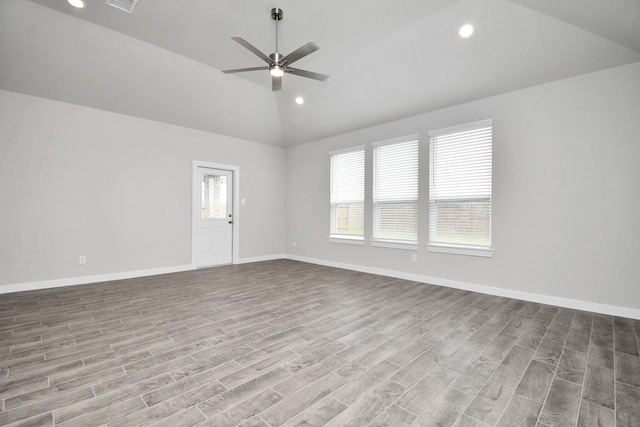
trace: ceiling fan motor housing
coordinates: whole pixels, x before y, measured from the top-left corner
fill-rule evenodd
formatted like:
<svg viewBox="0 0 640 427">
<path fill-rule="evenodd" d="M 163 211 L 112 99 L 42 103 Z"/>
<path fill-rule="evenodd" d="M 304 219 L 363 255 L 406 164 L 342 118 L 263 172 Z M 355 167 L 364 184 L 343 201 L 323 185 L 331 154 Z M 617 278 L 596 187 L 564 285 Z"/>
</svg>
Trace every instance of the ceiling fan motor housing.
<svg viewBox="0 0 640 427">
<path fill-rule="evenodd" d="M 279 64 L 281 59 L 284 58 L 282 57 L 284 56 L 277 52 L 275 52 L 271 54 L 270 53 L 269 57 L 273 62 L 275 64 Z"/>
</svg>

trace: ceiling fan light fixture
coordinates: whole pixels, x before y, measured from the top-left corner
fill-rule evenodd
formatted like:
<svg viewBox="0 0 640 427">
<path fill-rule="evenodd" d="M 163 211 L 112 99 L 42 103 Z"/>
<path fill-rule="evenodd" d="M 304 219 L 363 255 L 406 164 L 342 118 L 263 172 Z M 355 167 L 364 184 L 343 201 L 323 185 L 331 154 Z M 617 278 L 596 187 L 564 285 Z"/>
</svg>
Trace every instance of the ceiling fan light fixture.
<svg viewBox="0 0 640 427">
<path fill-rule="evenodd" d="M 284 74 L 284 70 L 281 66 L 276 64 L 277 65 L 272 65 L 269 69 L 269 73 L 274 77 L 282 77 Z"/>
</svg>

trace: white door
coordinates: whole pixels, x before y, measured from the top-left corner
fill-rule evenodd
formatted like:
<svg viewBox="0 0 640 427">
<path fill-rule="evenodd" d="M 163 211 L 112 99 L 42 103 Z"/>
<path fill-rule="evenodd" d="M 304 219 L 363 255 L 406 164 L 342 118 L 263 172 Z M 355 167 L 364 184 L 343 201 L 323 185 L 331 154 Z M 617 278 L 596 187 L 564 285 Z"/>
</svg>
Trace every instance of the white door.
<svg viewBox="0 0 640 427">
<path fill-rule="evenodd" d="M 228 264 L 232 264 L 233 242 L 233 219 L 232 215 L 233 209 L 232 203 L 233 197 L 233 171 L 198 167 L 198 173 L 200 180 L 200 209 L 198 222 L 196 263 L 197 267 L 201 267 Z"/>
</svg>

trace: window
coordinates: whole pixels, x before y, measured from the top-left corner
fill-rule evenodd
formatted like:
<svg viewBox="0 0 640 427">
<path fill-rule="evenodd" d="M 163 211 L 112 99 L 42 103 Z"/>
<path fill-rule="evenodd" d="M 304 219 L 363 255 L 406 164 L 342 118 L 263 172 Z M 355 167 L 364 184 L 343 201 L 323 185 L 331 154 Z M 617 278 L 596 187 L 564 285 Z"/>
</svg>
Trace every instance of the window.
<svg viewBox="0 0 640 427">
<path fill-rule="evenodd" d="M 202 174 L 201 191 L 201 219 L 225 219 L 227 216 L 227 177 L 225 176 L 210 174 Z"/>
<path fill-rule="evenodd" d="M 333 153 L 330 157 L 330 237 L 364 241 L 364 233 L 364 147 L 346 152 Z"/>
<path fill-rule="evenodd" d="M 491 202 L 492 180 L 492 120 L 487 120 L 462 126 L 430 132 L 429 223 L 429 250 L 438 250 L 438 246 L 485 250 L 486 254 L 466 252 L 471 255 L 490 256 L 491 242 Z"/>
<path fill-rule="evenodd" d="M 417 243 L 418 199 L 418 151 L 419 145 L 417 135 L 404 138 L 399 143 L 397 140 L 374 144 L 373 155 L 373 241 L 387 241 L 407 243 Z"/>
</svg>

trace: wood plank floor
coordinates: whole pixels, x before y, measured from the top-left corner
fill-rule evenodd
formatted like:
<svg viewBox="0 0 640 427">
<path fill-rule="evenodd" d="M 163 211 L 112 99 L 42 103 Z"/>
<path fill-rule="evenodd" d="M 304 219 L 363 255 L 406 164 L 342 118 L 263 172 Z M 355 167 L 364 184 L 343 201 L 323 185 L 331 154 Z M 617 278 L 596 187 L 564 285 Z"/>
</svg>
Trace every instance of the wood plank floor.
<svg viewBox="0 0 640 427">
<path fill-rule="evenodd" d="M 286 260 L 279 260 L 121 281 L 0 295 L 0 425 L 127 426 L 361 426 L 640 426 L 640 321 L 555 307 Z"/>
</svg>

